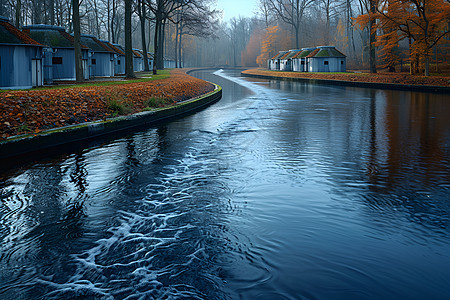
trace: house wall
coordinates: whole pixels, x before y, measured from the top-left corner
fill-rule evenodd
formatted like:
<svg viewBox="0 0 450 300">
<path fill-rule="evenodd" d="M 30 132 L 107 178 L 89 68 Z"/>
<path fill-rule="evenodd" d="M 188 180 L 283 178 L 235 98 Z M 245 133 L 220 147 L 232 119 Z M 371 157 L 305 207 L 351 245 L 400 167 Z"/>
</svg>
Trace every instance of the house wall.
<svg viewBox="0 0 450 300">
<path fill-rule="evenodd" d="M 272 70 L 280 70 L 280 60 L 279 60 L 275 59 L 277 60 L 272 60 Z"/>
<path fill-rule="evenodd" d="M 134 57 L 133 59 L 133 63 L 134 71 L 136 72 L 140 72 L 144 70 L 144 63 L 143 58 L 138 57 Z"/>
<path fill-rule="evenodd" d="M 292 60 L 290 59 L 288 60 L 280 60 L 280 70 L 283 71 L 292 71 Z"/>
<path fill-rule="evenodd" d="M 114 70 L 115 75 L 121 75 L 125 74 L 125 56 L 123 55 L 117 55 L 117 56 L 114 61 Z"/>
<path fill-rule="evenodd" d="M 346 60 L 345 58 L 337 57 L 312 57 L 314 58 L 309 58 L 309 68 L 310 72 L 345 72 L 346 66 Z"/>
<path fill-rule="evenodd" d="M 170 60 L 164 59 L 164 68 L 175 68 L 175 62 L 174 60 Z"/>
<path fill-rule="evenodd" d="M 93 76 L 106 77 L 110 77 L 114 76 L 114 58 L 113 53 L 105 52 L 92 52 L 91 61 L 91 71 L 92 69 L 91 75 Z"/>
<path fill-rule="evenodd" d="M 279 65 L 276 63 L 279 61 L 275 60 L 271 60 L 271 70 L 279 70 Z"/>
<path fill-rule="evenodd" d="M 53 49 L 51 48 L 44 48 L 43 51 L 43 68 L 44 80 L 45 84 L 52 84 L 53 82 L 53 64 L 52 66 Z"/>
<path fill-rule="evenodd" d="M 38 47 L 24 46 L 19 45 L 15 46 L 7 45 L 0 45 L 0 88 L 5 89 L 24 89 L 33 87 L 33 76 L 32 72 L 34 68 L 37 71 L 42 72 L 43 68 L 42 61 L 42 48 Z M 34 77 L 39 79 L 36 83 L 37 86 L 43 86 L 43 78 L 42 74 L 34 74 Z M 32 68 L 32 59 L 39 65 Z"/>
<path fill-rule="evenodd" d="M 68 48 L 67 49 L 63 48 L 53 48 L 52 58 L 53 80 L 76 80 L 75 65 L 75 55 L 74 49 Z"/>
<path fill-rule="evenodd" d="M 292 60 L 292 70 L 296 72 L 308 72 L 307 64 L 307 60 L 304 58 L 296 58 Z"/>
</svg>

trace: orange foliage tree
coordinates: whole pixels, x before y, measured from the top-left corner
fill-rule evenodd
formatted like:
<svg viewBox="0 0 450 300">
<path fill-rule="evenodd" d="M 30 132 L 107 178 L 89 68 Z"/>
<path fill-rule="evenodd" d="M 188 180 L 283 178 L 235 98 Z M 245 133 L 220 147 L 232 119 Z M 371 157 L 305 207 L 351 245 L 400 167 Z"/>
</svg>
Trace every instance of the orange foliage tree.
<svg viewBox="0 0 450 300">
<path fill-rule="evenodd" d="M 356 21 L 360 26 L 364 26 L 372 19 L 378 19 L 377 27 L 383 32 L 378 38 L 378 45 L 381 46 L 381 50 L 388 59 L 395 60 L 396 58 L 393 51 L 400 41 L 404 39 L 408 39 L 409 43 L 411 67 L 411 73 L 418 72 L 420 59 L 424 62 L 425 70 L 425 75 L 429 77 L 429 67 L 432 50 L 445 36 L 449 36 L 448 22 L 450 18 L 450 3 L 445 0 L 385 0 L 380 1 L 376 11 L 358 17 Z"/>
<path fill-rule="evenodd" d="M 259 66 L 266 66 L 268 60 L 281 50 L 288 50 L 292 42 L 293 37 L 284 29 L 278 26 L 274 26 L 266 28 L 261 44 L 261 54 L 257 57 L 256 61 Z"/>
<path fill-rule="evenodd" d="M 241 63 L 243 66 L 247 66 L 249 67 L 253 66 L 257 66 L 257 58 L 261 53 L 261 46 L 264 35 L 263 31 L 259 30 L 255 30 L 252 35 L 244 51 L 242 51 L 241 58 Z"/>
</svg>

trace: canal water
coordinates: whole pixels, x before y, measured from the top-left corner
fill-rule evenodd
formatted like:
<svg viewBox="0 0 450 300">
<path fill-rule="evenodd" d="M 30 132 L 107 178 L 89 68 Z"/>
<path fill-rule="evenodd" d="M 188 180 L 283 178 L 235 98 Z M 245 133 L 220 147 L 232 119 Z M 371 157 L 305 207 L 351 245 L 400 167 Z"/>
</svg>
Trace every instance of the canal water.
<svg viewBox="0 0 450 300">
<path fill-rule="evenodd" d="M 450 299 L 450 95 L 428 94 L 240 78 L 238 71 L 198 71 L 195 76 L 220 84 L 224 89 L 223 99 L 205 110 L 178 120 L 48 159 L 41 160 L 0 172 L 0 299 L 254 299 Z"/>
</svg>

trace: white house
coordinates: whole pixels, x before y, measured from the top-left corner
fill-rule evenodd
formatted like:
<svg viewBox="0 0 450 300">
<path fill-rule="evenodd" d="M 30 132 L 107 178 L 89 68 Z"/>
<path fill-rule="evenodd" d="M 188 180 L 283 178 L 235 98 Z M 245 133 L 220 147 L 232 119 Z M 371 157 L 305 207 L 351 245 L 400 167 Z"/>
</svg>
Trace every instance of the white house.
<svg viewBox="0 0 450 300">
<path fill-rule="evenodd" d="M 342 53 L 336 50 L 334 46 L 320 46 L 306 57 L 308 61 L 308 72 L 346 72 L 346 56 Z"/>
<path fill-rule="evenodd" d="M 292 62 L 293 57 L 301 51 L 302 50 L 294 49 L 293 50 L 289 50 L 280 60 L 280 70 L 283 71 L 293 71 L 293 60 Z"/>
<path fill-rule="evenodd" d="M 297 52 L 292 59 L 292 71 L 299 72 L 308 72 L 308 61 L 306 57 L 317 48 L 302 48 L 301 51 Z"/>
<path fill-rule="evenodd" d="M 273 58 L 268 61 L 268 64 L 269 70 L 280 70 L 280 59 L 289 51 L 279 51 L 279 53 L 273 57 Z"/>
</svg>

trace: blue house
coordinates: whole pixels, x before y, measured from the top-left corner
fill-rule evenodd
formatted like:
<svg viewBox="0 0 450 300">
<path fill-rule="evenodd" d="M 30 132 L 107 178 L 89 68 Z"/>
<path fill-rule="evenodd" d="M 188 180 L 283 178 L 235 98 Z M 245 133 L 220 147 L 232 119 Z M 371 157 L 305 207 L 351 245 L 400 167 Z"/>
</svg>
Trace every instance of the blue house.
<svg viewBox="0 0 450 300">
<path fill-rule="evenodd" d="M 51 83 L 55 80 L 76 80 L 74 37 L 67 33 L 63 27 L 48 25 L 30 25 L 23 27 L 23 32 L 46 47 L 44 50 L 44 79 L 46 83 Z M 81 45 L 82 51 L 82 61 L 84 78 L 89 80 L 89 72 L 88 49 L 85 45 Z"/>
<path fill-rule="evenodd" d="M 117 55 L 115 56 L 114 65 L 114 71 L 115 75 L 124 75 L 125 73 L 125 51 L 123 47 L 119 44 L 111 44 L 109 43 L 108 45 L 112 46 L 115 51 L 116 51 Z"/>
<path fill-rule="evenodd" d="M 144 60 L 143 56 L 138 49 L 133 49 L 133 61 L 134 71 L 136 72 L 140 72 L 144 70 Z"/>
<path fill-rule="evenodd" d="M 147 63 L 148 61 L 149 70 L 152 70 L 153 68 L 153 63 L 154 55 L 152 53 L 148 52 L 147 53 Z M 136 51 L 141 55 L 142 59 L 142 70 L 140 71 L 144 71 L 145 68 L 144 63 L 144 54 L 143 50 L 134 49 L 134 51 Z"/>
<path fill-rule="evenodd" d="M 174 59 L 166 58 L 164 58 L 164 68 L 175 68 L 176 64 Z"/>
<path fill-rule="evenodd" d="M 0 16 L 0 89 L 22 89 L 35 87 L 43 85 L 42 64 L 43 46 L 26 35 L 12 25 L 7 18 Z"/>
<path fill-rule="evenodd" d="M 111 50 L 115 52 L 114 57 L 114 75 L 121 75 L 125 74 L 125 52 L 108 41 L 106 40 L 98 40 L 101 42 L 105 45 Z"/>
<path fill-rule="evenodd" d="M 153 69 L 154 55 L 153 53 L 148 52 L 147 55 L 148 59 L 149 69 L 151 70 Z"/>
<path fill-rule="evenodd" d="M 94 36 L 92 35 L 81 35 L 81 43 L 88 47 L 90 50 L 89 52 L 91 56 L 91 70 L 90 75 L 94 77 L 110 77 L 114 76 L 114 56 L 116 52 L 103 43 Z"/>
</svg>

